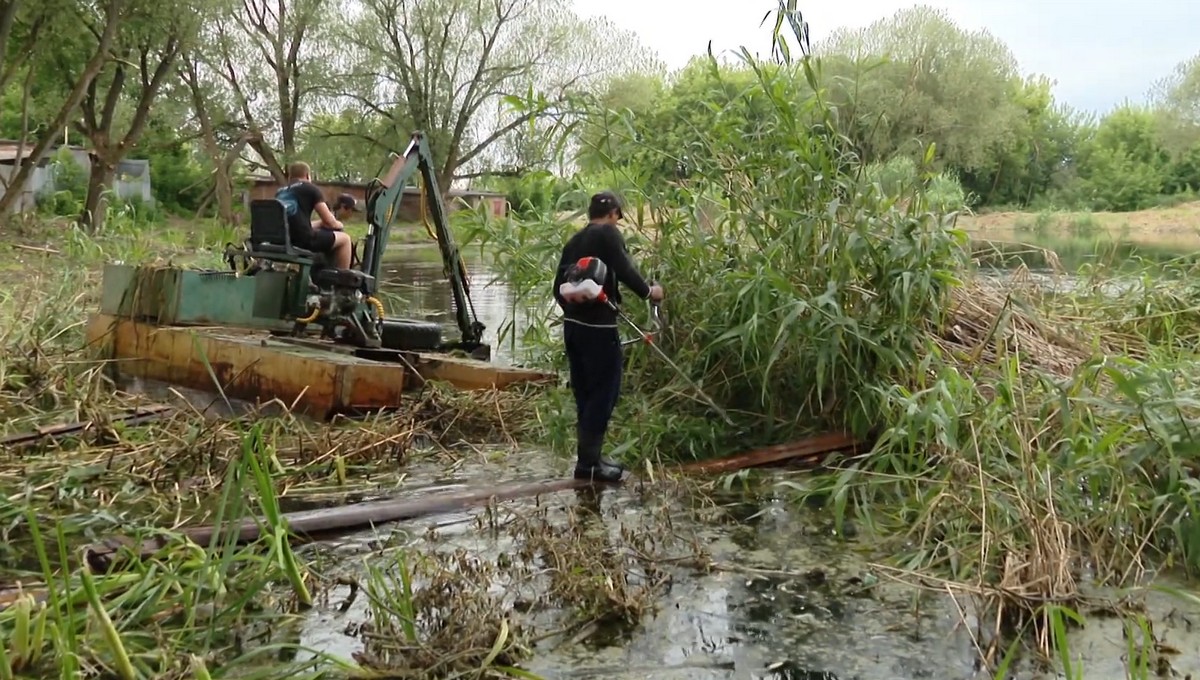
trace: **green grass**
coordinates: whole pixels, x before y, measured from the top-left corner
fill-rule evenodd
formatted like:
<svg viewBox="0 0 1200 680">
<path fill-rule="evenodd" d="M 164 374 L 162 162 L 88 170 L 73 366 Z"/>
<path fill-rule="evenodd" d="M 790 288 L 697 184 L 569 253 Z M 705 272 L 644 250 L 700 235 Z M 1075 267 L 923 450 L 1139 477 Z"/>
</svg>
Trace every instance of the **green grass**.
<svg viewBox="0 0 1200 680">
<path fill-rule="evenodd" d="M 26 505 L 24 514 L 37 558 L 37 580 L 15 605 L 0 611 L 0 676 L 74 677 L 97 669 L 127 680 L 167 677 L 204 677 L 212 665 L 246 678 L 291 677 L 313 677 L 313 669 L 321 664 L 348 668 L 352 665 L 316 652 L 314 661 L 281 661 L 280 652 L 297 651 L 295 643 L 279 640 L 270 634 L 311 600 L 303 567 L 298 564 L 284 535 L 286 529 L 272 508 L 277 504 L 258 425 L 245 432 L 241 459 L 227 470 L 221 492 L 218 517 L 234 524 L 253 512 L 266 515 L 268 530 L 261 540 L 241 547 L 216 535 L 209 546 L 200 546 L 170 535 L 161 550 L 148 557 L 118 552 L 114 568 L 100 572 L 83 560 L 63 523 L 49 524 L 35 505 Z M 126 525 L 124 529 L 135 544 L 164 532 Z M 245 499 L 256 499 L 259 507 L 247 506 Z"/>
</svg>

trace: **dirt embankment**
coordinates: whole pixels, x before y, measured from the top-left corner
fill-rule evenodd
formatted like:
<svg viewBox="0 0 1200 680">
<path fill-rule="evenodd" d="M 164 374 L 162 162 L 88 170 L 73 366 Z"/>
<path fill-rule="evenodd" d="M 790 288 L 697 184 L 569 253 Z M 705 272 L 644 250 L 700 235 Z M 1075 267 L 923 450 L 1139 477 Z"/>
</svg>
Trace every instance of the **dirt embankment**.
<svg viewBox="0 0 1200 680">
<path fill-rule="evenodd" d="M 1200 233 L 1200 202 L 1191 202 L 1175 206 L 1123 213 L 1099 212 L 1055 212 L 1045 213 L 1023 212 L 988 212 L 981 214 L 961 216 L 959 225 L 969 231 L 1001 231 L 1018 230 L 1031 231 L 1040 225 L 1048 227 L 1058 224 L 1066 225 L 1086 223 L 1100 230 L 1136 237 L 1164 234 L 1183 234 L 1194 235 Z"/>
</svg>

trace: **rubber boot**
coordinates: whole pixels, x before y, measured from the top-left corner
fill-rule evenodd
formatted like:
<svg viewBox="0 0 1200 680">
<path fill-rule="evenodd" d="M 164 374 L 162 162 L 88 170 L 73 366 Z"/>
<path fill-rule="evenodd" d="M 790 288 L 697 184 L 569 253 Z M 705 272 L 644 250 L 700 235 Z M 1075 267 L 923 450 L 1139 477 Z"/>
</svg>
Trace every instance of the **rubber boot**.
<svg viewBox="0 0 1200 680">
<path fill-rule="evenodd" d="M 600 456 L 603 440 L 603 435 L 597 436 L 593 434 L 580 432 L 578 437 L 577 452 L 577 460 L 574 475 L 575 479 L 614 483 L 620 481 L 625 469 Z"/>
</svg>

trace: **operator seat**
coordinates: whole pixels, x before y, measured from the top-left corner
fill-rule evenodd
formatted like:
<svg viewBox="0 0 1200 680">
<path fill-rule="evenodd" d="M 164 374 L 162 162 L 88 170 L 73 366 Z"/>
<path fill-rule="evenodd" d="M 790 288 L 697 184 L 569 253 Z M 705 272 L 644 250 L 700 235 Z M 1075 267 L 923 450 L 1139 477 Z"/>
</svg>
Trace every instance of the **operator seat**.
<svg viewBox="0 0 1200 680">
<path fill-rule="evenodd" d="M 285 206 L 281 201 L 272 198 L 252 200 L 250 204 L 250 226 L 249 251 L 251 256 L 263 259 L 301 264 L 312 264 L 316 254 L 308 250 L 297 247 L 292 244 Z"/>
<path fill-rule="evenodd" d="M 374 279 L 361 271 L 353 269 L 339 269 L 330 266 L 329 259 L 324 253 L 314 252 L 294 246 L 291 241 L 284 204 L 276 198 L 252 200 L 250 204 L 250 223 L 249 256 L 269 260 L 310 266 L 310 282 L 320 288 L 365 289 Z"/>
<path fill-rule="evenodd" d="M 248 241 L 248 256 L 257 258 L 281 262 L 309 265 L 314 276 L 317 271 L 328 266 L 328 257 L 324 254 L 297 247 L 292 244 L 288 224 L 286 210 L 282 202 L 274 198 L 252 200 L 250 204 L 250 237 Z"/>
</svg>

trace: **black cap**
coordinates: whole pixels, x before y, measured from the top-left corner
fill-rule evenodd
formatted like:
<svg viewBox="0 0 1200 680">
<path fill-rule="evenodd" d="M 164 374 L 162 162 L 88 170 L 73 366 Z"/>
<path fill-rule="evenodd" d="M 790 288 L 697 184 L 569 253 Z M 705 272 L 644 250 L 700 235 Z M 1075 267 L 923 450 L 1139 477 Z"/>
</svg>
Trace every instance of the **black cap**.
<svg viewBox="0 0 1200 680">
<path fill-rule="evenodd" d="M 589 216 L 594 217 L 601 217 L 607 215 L 615 209 L 619 220 L 624 218 L 621 201 L 612 191 L 602 191 L 592 196 L 589 208 Z"/>
<path fill-rule="evenodd" d="M 359 211 L 356 199 L 350 194 L 346 193 L 342 193 L 337 198 L 334 204 L 335 208 L 344 209 L 348 209 L 352 211 Z"/>
</svg>

